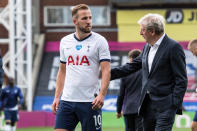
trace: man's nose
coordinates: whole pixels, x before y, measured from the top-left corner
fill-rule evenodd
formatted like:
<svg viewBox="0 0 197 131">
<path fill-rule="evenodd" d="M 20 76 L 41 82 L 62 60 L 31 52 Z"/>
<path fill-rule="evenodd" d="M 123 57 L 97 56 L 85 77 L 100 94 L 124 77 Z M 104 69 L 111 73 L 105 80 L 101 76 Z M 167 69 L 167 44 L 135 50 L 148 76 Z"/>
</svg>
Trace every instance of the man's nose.
<svg viewBox="0 0 197 131">
<path fill-rule="evenodd" d="M 90 24 L 92 20 L 90 18 L 89 20 L 88 18 L 87 23 Z"/>
</svg>

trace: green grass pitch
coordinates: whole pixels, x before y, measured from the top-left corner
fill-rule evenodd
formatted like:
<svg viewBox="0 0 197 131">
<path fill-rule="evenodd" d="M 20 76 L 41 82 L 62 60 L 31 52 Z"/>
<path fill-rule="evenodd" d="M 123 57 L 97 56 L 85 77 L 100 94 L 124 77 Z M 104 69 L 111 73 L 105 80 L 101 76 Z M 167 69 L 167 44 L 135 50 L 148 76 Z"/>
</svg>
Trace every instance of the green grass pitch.
<svg viewBox="0 0 197 131">
<path fill-rule="evenodd" d="M 120 119 L 116 119 L 115 112 L 103 112 L 103 117 L 102 115 L 103 119 L 102 117 L 103 121 L 102 123 L 103 125 L 103 131 L 124 131 L 124 122 L 122 118 Z M 54 131 L 53 127 L 42 127 L 38 128 L 29 128 L 17 129 L 17 131 Z M 174 126 L 172 131 L 192 131 L 188 128 L 176 128 Z M 81 130 L 80 126 L 78 126 L 75 131 L 81 131 Z"/>
</svg>

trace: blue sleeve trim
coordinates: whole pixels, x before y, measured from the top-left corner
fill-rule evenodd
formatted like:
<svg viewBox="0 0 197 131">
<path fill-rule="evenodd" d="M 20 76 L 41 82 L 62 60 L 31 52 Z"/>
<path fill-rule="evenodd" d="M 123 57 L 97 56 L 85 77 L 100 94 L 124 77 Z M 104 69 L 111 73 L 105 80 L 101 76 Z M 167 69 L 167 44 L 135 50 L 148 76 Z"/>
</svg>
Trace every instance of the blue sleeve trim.
<svg viewBox="0 0 197 131">
<path fill-rule="evenodd" d="M 60 63 L 65 64 L 67 63 L 65 62 L 60 60 Z"/>
<path fill-rule="evenodd" d="M 111 60 L 109 59 L 102 59 L 101 58 L 100 63 L 104 61 L 111 62 Z"/>
</svg>

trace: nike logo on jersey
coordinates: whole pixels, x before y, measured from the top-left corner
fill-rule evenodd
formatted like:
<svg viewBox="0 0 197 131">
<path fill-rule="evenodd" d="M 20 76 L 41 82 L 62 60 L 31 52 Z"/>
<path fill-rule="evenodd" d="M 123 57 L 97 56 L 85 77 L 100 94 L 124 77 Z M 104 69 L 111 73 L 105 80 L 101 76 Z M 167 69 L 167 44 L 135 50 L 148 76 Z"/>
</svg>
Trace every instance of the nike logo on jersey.
<svg viewBox="0 0 197 131">
<path fill-rule="evenodd" d="M 72 64 L 73 65 L 81 65 L 90 66 L 90 63 L 87 57 L 88 56 L 83 56 L 81 57 L 77 55 L 76 57 L 70 56 L 68 58 L 68 63 L 67 61 L 68 65 Z"/>
<path fill-rule="evenodd" d="M 96 127 L 96 130 L 98 130 L 102 127 L 100 126 L 101 127 Z"/>
<path fill-rule="evenodd" d="M 73 47 L 67 47 L 66 49 L 68 50 L 72 48 Z"/>
</svg>

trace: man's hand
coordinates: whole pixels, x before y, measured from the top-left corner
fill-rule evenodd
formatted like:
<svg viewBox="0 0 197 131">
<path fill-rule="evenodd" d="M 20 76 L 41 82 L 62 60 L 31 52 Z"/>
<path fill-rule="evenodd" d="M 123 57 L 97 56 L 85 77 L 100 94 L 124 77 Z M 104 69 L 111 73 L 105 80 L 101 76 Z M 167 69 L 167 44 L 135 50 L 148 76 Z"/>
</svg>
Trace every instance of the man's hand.
<svg viewBox="0 0 197 131">
<path fill-rule="evenodd" d="M 22 109 L 22 105 L 20 104 L 18 104 L 18 110 L 21 110 Z"/>
<path fill-rule="evenodd" d="M 58 108 L 59 102 L 59 98 L 55 98 L 52 105 L 52 111 L 55 115 Z"/>
<path fill-rule="evenodd" d="M 91 103 L 93 104 L 92 109 L 95 110 L 101 109 L 104 104 L 104 96 L 100 94 L 94 99 L 95 100 Z"/>
<path fill-rule="evenodd" d="M 121 116 L 122 118 L 122 112 L 120 113 L 116 113 L 116 116 L 118 120 Z"/>
</svg>

